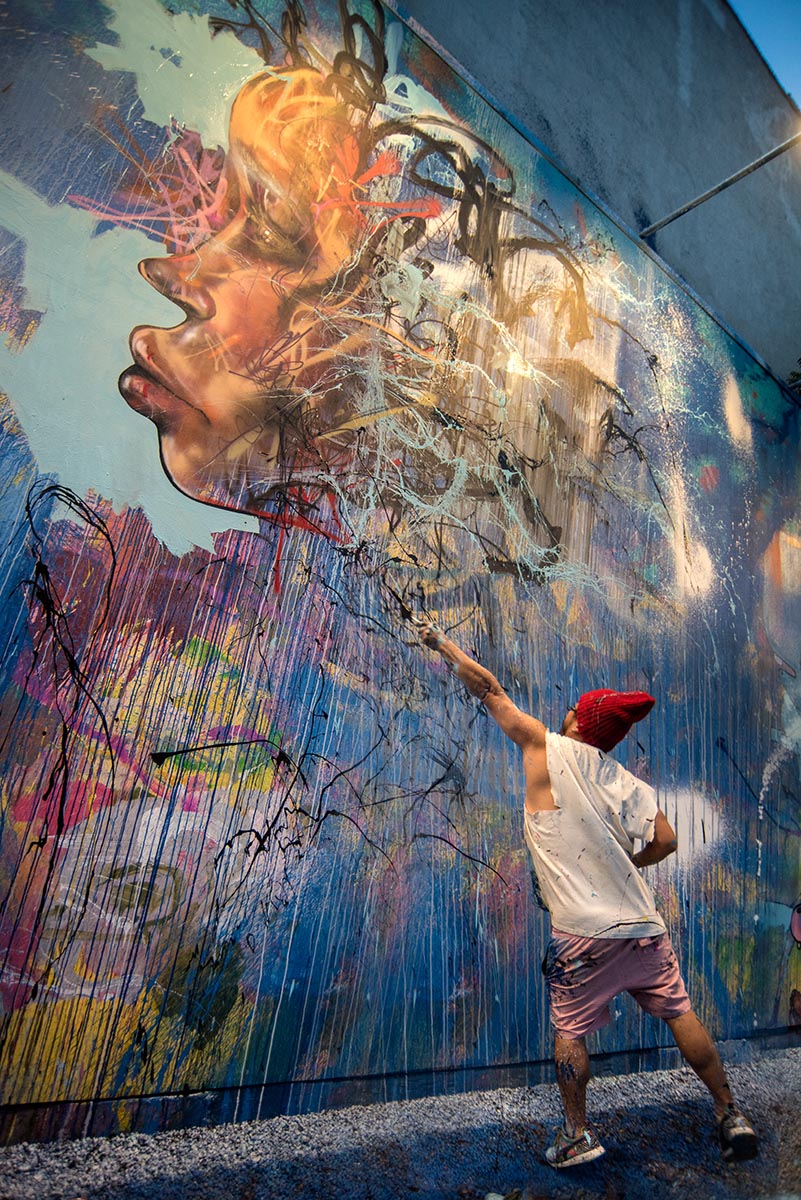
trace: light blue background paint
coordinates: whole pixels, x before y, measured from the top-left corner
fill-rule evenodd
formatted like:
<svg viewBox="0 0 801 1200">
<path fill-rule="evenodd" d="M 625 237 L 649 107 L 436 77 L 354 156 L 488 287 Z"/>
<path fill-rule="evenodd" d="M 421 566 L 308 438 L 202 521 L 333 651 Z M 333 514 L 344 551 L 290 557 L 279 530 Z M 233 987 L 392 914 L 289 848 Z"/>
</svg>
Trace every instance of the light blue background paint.
<svg viewBox="0 0 801 1200">
<path fill-rule="evenodd" d="M 102 44 L 85 52 L 107 70 L 133 71 L 136 75 L 138 92 L 143 104 L 145 118 L 159 125 L 168 125 L 172 118 L 198 132 L 206 149 L 227 145 L 227 122 L 232 100 L 244 82 L 265 67 L 262 59 L 228 32 L 221 32 L 212 39 L 207 18 L 196 17 L 186 13 L 170 14 L 155 0 L 141 0 L 135 8 L 110 0 L 109 6 L 113 12 L 108 29 L 120 39 L 117 46 Z"/>
<path fill-rule="evenodd" d="M 55 208 L 8 174 L 0 173 L 0 225 L 25 243 L 24 284 L 28 307 L 43 314 L 37 331 L 21 352 L 0 344 L 2 387 L 12 395 L 16 411 L 41 471 L 57 474 L 61 483 L 82 495 L 92 490 L 110 500 L 115 508 L 142 506 L 151 520 L 155 536 L 178 555 L 194 544 L 210 548 L 212 532 L 231 528 L 253 530 L 256 520 L 201 505 L 182 496 L 166 479 L 155 450 L 156 434 L 151 424 L 128 409 L 117 392 L 116 379 L 130 360 L 128 338 L 133 324 L 175 326 L 182 314 L 150 288 L 138 275 L 137 262 L 158 252 L 153 242 L 138 232 L 115 229 L 96 236 L 97 218 L 63 204 Z M 120 42 L 115 46 L 101 44 L 85 52 L 108 70 L 133 71 L 146 118 L 165 127 L 174 119 L 199 133 L 207 148 L 226 144 L 229 103 L 243 82 L 264 65 L 257 55 L 228 32 L 212 38 L 207 18 L 168 13 L 154 0 L 145 0 L 133 10 L 113 0 L 109 30 Z"/>
<path fill-rule="evenodd" d="M 158 458 L 154 426 L 128 408 L 117 391 L 116 380 L 131 358 L 127 343 L 133 321 L 171 326 L 179 323 L 180 312 L 145 283 L 137 271 L 137 261 L 154 253 L 154 243 L 138 232 L 115 229 L 93 237 L 97 219 L 65 205 L 51 206 L 30 189 L 4 172 L 0 173 L 0 226 L 26 242 L 23 284 L 27 294 L 26 306 L 43 314 L 37 331 L 21 351 L 0 342 L 0 367 L 3 389 L 13 397 L 15 409 L 41 472 L 57 474 L 61 483 L 81 495 L 93 491 L 107 498 L 117 510 L 126 505 L 145 509 L 157 537 L 177 555 L 193 544 L 211 547 L 211 532 L 230 528 L 255 529 L 255 520 L 201 505 L 183 496 L 167 480 Z"/>
</svg>

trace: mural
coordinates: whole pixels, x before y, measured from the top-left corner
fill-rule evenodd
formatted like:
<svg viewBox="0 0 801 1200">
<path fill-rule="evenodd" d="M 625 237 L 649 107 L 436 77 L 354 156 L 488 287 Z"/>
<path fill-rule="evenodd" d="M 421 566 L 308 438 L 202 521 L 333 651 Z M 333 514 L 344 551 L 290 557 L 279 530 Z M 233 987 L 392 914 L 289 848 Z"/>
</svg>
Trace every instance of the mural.
<svg viewBox="0 0 801 1200">
<path fill-rule="evenodd" d="M 677 863 L 657 869 L 657 891 L 701 1015 L 721 1037 L 801 1022 L 798 754 L 801 743 L 801 541 L 795 400 L 681 288 L 388 10 L 369 2 L 90 0 L 48 8 L 10 3 L 4 17 L 0 201 L 2 301 L 2 606 L 0 876 L 3 1101 L 10 1109 L 49 1104 L 292 1083 L 296 1107 L 312 1082 L 544 1060 L 551 1045 L 539 965 L 547 928 L 533 901 L 522 837 L 519 762 L 478 705 L 417 647 L 411 616 L 429 614 L 494 669 L 520 704 L 556 727 L 580 688 L 645 686 L 659 701 L 628 762 L 656 785 L 681 841 Z M 652 1046 L 659 1032 L 624 1007 L 597 1049 Z"/>
</svg>

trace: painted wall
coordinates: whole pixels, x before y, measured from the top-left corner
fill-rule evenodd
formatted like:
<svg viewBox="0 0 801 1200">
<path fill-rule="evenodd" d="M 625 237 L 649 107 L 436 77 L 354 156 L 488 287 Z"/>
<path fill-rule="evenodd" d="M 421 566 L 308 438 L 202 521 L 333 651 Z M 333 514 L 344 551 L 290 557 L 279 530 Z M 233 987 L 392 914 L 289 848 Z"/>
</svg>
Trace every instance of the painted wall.
<svg viewBox="0 0 801 1200">
<path fill-rule="evenodd" d="M 633 231 L 645 229 L 786 140 L 801 129 L 799 109 L 784 92 L 725 0 L 667 0 L 647 5 L 631 0 L 600 4 L 577 0 L 500 0 L 492 5 L 451 0 L 404 0 L 398 7 L 417 20 L 498 102 L 549 149 L 579 184 L 601 199 Z M 801 351 L 797 322 L 801 304 L 801 150 L 799 146 L 653 236 L 651 244 L 709 305 L 783 378 L 796 368 Z"/>
<path fill-rule="evenodd" d="M 2 1069 L 7 1137 L 66 1130 L 79 1102 L 113 1101 L 117 1129 L 132 1119 L 124 1100 L 229 1088 L 303 1107 L 323 1079 L 329 1104 L 344 1095 L 337 1081 L 427 1071 L 435 1088 L 454 1070 L 546 1059 L 551 1046 L 540 966 L 548 926 L 533 901 L 522 835 L 518 754 L 458 683 L 416 643 L 409 613 L 427 612 L 493 668 L 520 704 L 555 726 L 579 690 L 598 685 L 648 687 L 659 703 L 622 755 L 655 785 L 681 840 L 678 857 L 651 873 L 698 1009 L 719 1037 L 798 1022 L 801 985 L 798 783 L 801 557 L 797 486 L 797 411 L 790 396 L 673 281 L 395 18 L 377 6 L 269 5 L 114 0 L 11 13 L 6 33 L 0 132 L 3 306 L 1 807 Z M 624 1004 L 597 1049 L 653 1046 L 662 1034 Z"/>
</svg>

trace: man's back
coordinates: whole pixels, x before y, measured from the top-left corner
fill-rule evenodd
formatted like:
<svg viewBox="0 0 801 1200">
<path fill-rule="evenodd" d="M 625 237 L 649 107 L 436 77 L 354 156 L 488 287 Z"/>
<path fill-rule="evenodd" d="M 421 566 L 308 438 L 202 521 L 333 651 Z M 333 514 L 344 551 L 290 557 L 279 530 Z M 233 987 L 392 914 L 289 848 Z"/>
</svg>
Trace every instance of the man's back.
<svg viewBox="0 0 801 1200">
<path fill-rule="evenodd" d="M 534 863 L 544 904 L 550 909 L 554 929 L 589 937 L 652 937 L 664 932 L 665 926 L 656 910 L 652 893 L 631 859 L 635 839 L 650 839 L 658 806 L 655 791 L 602 752 L 575 740 L 549 732 L 545 733 L 545 754 L 553 806 L 532 812 L 527 803 L 524 816 L 525 837 Z"/>
</svg>

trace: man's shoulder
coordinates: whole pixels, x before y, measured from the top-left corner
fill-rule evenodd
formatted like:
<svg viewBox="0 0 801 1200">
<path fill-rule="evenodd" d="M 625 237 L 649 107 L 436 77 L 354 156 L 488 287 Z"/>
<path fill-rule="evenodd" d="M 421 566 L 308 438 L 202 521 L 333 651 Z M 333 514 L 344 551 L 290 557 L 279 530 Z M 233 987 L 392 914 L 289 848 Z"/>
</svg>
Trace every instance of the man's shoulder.
<svg viewBox="0 0 801 1200">
<path fill-rule="evenodd" d="M 553 749 L 564 755 L 568 756 L 588 765 L 602 764 L 608 762 L 619 766 L 603 752 L 597 748 L 576 738 L 567 736 L 552 730 L 546 730 L 546 740 Z"/>
<path fill-rule="evenodd" d="M 599 786 L 615 791 L 619 795 L 632 797 L 638 794 L 642 796 L 655 794 L 655 790 L 651 784 L 613 758 L 606 754 L 601 754 L 603 762 L 598 768 L 596 778 Z"/>
<path fill-rule="evenodd" d="M 585 742 L 564 736 L 553 731 L 547 731 L 546 737 L 549 745 L 557 752 L 573 760 L 577 768 L 587 781 L 602 786 L 609 786 L 625 784 L 631 789 L 637 786 L 650 789 L 651 785 L 607 753 Z"/>
</svg>

